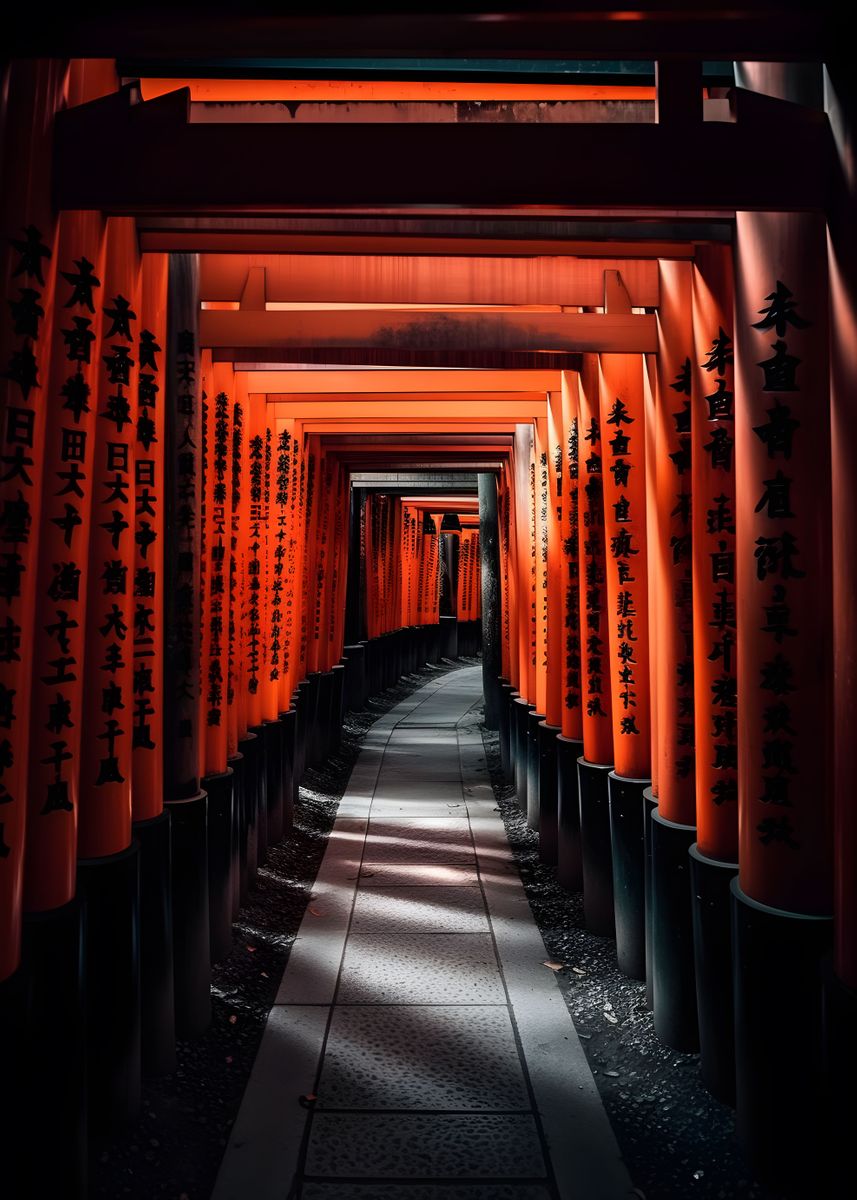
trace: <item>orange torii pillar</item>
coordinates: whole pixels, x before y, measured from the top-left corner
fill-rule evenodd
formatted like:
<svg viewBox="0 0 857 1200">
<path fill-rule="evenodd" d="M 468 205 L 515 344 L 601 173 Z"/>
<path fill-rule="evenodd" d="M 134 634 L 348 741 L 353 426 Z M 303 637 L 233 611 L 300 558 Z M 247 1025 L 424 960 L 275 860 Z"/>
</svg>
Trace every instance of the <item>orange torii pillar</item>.
<svg viewBox="0 0 857 1200">
<path fill-rule="evenodd" d="M 283 678 L 281 682 L 280 700 L 290 761 L 291 807 L 288 811 L 289 821 L 293 823 L 294 807 L 299 799 L 299 787 L 302 769 L 298 737 L 298 715 L 294 700 L 299 674 L 300 609 L 300 592 L 303 568 L 303 503 L 305 480 L 305 464 L 303 443 L 296 422 L 285 422 L 284 429 L 290 435 L 288 461 L 283 464 L 288 476 L 281 481 L 287 486 L 283 503 L 287 513 L 287 529 L 281 659 Z M 286 822 L 286 814 L 284 810 L 284 826 Z"/>
<path fill-rule="evenodd" d="M 457 514 L 447 512 L 442 515 L 440 526 L 440 578 L 439 619 L 440 652 L 442 658 L 455 659 L 458 655 L 458 580 L 460 561 L 460 541 L 461 523 Z"/>
<path fill-rule="evenodd" d="M 248 479 L 246 451 L 249 398 L 246 388 L 246 377 L 239 373 L 235 378 L 235 399 L 231 406 L 230 479 L 228 506 L 230 522 L 228 597 L 229 602 L 226 697 L 228 762 L 233 771 L 233 793 L 239 813 L 238 837 L 239 845 L 239 904 L 246 902 L 250 885 L 256 877 L 257 861 L 257 785 L 260 767 L 261 743 L 248 728 L 248 706 L 243 677 L 245 624 L 244 617 L 245 592 L 244 583 L 248 513 L 244 500 Z"/>
<path fill-rule="evenodd" d="M 649 797 L 657 805 L 646 813 L 648 954 L 646 976 L 650 983 L 655 1030 L 663 1041 L 678 1050 L 698 1049 L 691 896 L 688 884 L 688 852 L 696 837 L 696 798 L 694 760 L 693 614 L 692 591 L 692 430 L 695 373 L 691 305 L 692 268 L 690 262 L 659 260 L 660 302 L 657 314 L 658 347 L 654 391 L 654 496 L 656 507 L 655 540 L 649 543 L 648 562 L 653 584 L 652 626 L 656 628 L 657 653 L 653 653 L 652 707 L 657 716 L 657 737 L 652 742 L 657 771 Z"/>
<path fill-rule="evenodd" d="M 857 812 L 853 783 L 857 766 L 857 740 L 853 735 L 851 702 L 857 654 L 857 630 L 853 615 L 853 599 L 857 591 L 857 557 L 853 552 L 855 497 L 857 486 L 857 449 L 853 435 L 857 389 L 857 233 L 853 216 L 857 182 L 852 170 L 842 172 L 849 185 L 828 212 L 828 260 L 830 277 L 831 315 L 832 487 L 836 502 L 833 513 L 834 702 L 834 944 L 833 967 L 827 981 L 825 1018 L 828 1070 L 836 1072 L 842 1061 L 854 1061 L 857 1051 Z M 850 75 L 838 69 L 824 80 L 830 97 L 831 126 L 838 158 L 844 164 L 853 162 L 853 125 L 843 118 L 842 93 L 850 88 Z M 837 1158 L 844 1165 L 850 1157 L 852 1132 L 857 1122 L 857 1097 L 851 1089 L 848 1100 L 835 1106 L 831 1131 Z"/>
<path fill-rule="evenodd" d="M 528 826 L 539 831 L 541 827 L 541 785 L 543 777 L 547 784 L 548 811 L 544 823 L 553 827 L 547 845 L 548 861 L 555 861 L 556 828 L 556 734 L 559 730 L 560 659 L 555 653 L 550 670 L 548 663 L 549 590 L 548 585 L 550 570 L 549 535 L 552 524 L 555 575 L 558 527 L 551 520 L 550 477 L 552 473 L 548 452 L 550 434 L 546 415 L 534 420 L 534 450 L 531 475 L 531 535 L 534 552 L 532 559 L 532 610 L 535 668 L 535 711 L 530 713 L 528 721 L 527 802 Z M 553 697 L 553 703 L 549 705 L 549 687 Z M 554 612 L 558 597 L 554 592 Z M 555 641 L 560 630 L 554 628 Z"/>
<path fill-rule="evenodd" d="M 820 1091 L 821 963 L 832 942 L 832 627 L 828 289 L 825 226 L 822 214 L 738 212 L 735 249 L 736 524 L 739 734 L 738 768 L 739 878 L 732 881 L 737 1113 L 739 1134 L 758 1176 L 779 1183 L 800 1180 L 804 1188 L 817 1187 L 826 1162 L 824 1099 Z"/>
<path fill-rule="evenodd" d="M 538 762 L 538 810 L 539 854 L 542 861 L 552 865 L 557 864 L 558 842 L 558 737 L 562 734 L 563 694 L 567 695 L 566 637 L 563 545 L 561 539 L 561 504 L 563 485 L 562 421 L 562 391 L 549 393 L 546 419 L 537 418 L 537 434 L 540 443 L 539 464 L 539 527 L 540 541 L 538 590 L 540 613 L 544 627 L 543 640 L 545 715 L 537 730 Z"/>
<path fill-rule="evenodd" d="M 134 478 L 140 324 L 139 260 L 134 220 L 113 217 L 107 221 L 107 241 L 101 302 L 103 309 L 98 371 L 90 401 L 95 414 L 90 462 L 92 497 L 88 534 L 88 585 L 78 825 L 78 888 L 85 905 L 84 942 L 89 1117 L 95 1128 L 114 1129 L 135 1115 L 140 1100 L 140 1049 L 139 844 L 132 839 L 132 759 L 134 628 L 135 503 Z M 73 618 L 61 611 L 53 633 L 57 674 L 65 673 L 66 633 Z M 57 766 L 69 752 L 58 735 L 46 747 Z M 81 464 L 73 456 L 65 462 L 71 496 Z"/>
<path fill-rule="evenodd" d="M 12 1026 L 26 1052 L 24 1092 L 13 1099 L 23 1110 L 30 1110 L 29 1090 L 38 1109 L 53 1088 L 68 1112 L 69 1123 L 51 1143 L 51 1155 L 29 1152 L 26 1170 L 35 1188 L 58 1192 L 86 1174 L 86 1122 L 83 1002 L 81 966 L 81 904 L 76 894 L 77 824 L 86 620 L 87 540 L 92 492 L 95 409 L 90 397 L 97 392 L 102 309 L 101 288 L 93 282 L 63 314 L 63 304 L 74 297 L 74 286 L 63 276 L 76 274 L 75 260 L 88 250 L 98 282 L 104 277 L 104 223 L 100 214 L 63 213 L 55 250 L 59 282 L 57 311 L 67 319 L 52 320 L 47 288 L 43 300 L 46 344 L 40 347 L 42 331 L 33 345 L 44 353 L 40 406 L 45 416 L 41 516 L 40 526 L 22 478 L 15 479 L 15 501 L 3 501 L 4 549 L 25 559 L 28 540 L 38 531 L 38 573 L 32 610 L 36 628 L 25 661 L 31 674 L 31 713 L 23 891 L 23 966 L 31 999 L 25 1020 Z M 50 663 L 62 653 L 50 631 L 66 622 L 67 648 L 60 662 Z M 59 778 L 50 760 L 53 740 L 65 742 Z M 83 448 L 83 459 L 73 468 L 66 461 L 71 439 Z M 10 389 L 6 420 L 16 420 L 15 389 Z M 68 471 L 77 476 L 77 489 L 66 492 Z M 25 270 L 22 275 L 37 292 L 38 280 Z M 11 1056 L 6 1056 L 9 1082 L 14 1076 Z M 20 1134 L 27 1144 L 31 1135 L 25 1127 Z M 51 998 L 48 1015 L 42 997 Z M 5 916 L 13 910 L 0 901 Z"/>
<path fill-rule="evenodd" d="M 738 750 L 740 722 L 736 676 L 737 654 L 735 571 L 729 568 L 735 552 L 735 457 L 712 456 L 723 429 L 730 440 L 735 436 L 732 255 L 729 247 L 698 247 L 693 268 L 693 302 L 694 366 L 692 440 L 694 660 L 697 843 L 690 848 L 694 933 L 694 951 L 702 1077 L 710 1091 L 722 1102 L 734 1103 L 734 1030 L 732 992 L 731 881 L 738 871 Z"/>
<path fill-rule="evenodd" d="M 302 516 L 300 526 L 300 536 L 302 544 L 302 569 L 298 598 L 299 626 L 297 644 L 298 667 L 295 694 L 295 705 L 297 713 L 296 750 L 299 778 L 303 776 L 304 769 L 316 760 L 316 725 L 320 677 L 317 668 L 317 643 L 314 636 L 316 616 L 316 605 L 320 603 L 318 580 L 313 576 L 317 566 L 317 542 L 319 534 L 319 513 L 322 501 L 320 476 L 322 465 L 320 438 L 316 435 L 304 435 L 302 431 L 300 435 L 304 450 L 304 481 L 302 491 Z"/>
<path fill-rule="evenodd" d="M 494 473 L 480 472 L 477 477 L 479 505 L 478 550 L 475 566 L 476 584 L 480 598 L 483 693 L 485 700 L 484 720 L 487 728 L 502 731 L 504 718 L 501 708 L 507 704 L 504 686 L 508 686 L 504 679 L 501 644 L 501 571 L 500 534 L 498 514 L 498 480 Z M 503 761 L 503 770 L 507 770 L 507 763 Z M 503 746 L 503 737 L 501 732 L 501 753 Z"/>
<path fill-rule="evenodd" d="M 56 218 L 51 205 L 50 185 L 52 117 L 65 101 L 68 65 L 60 60 L 10 61 L 4 73 L 4 135 L 0 161 L 5 185 L 0 196 L 0 283 L 3 303 L 0 312 L 0 587 L 0 959 L 0 1101 L 3 1111 L 2 1145 L 5 1170 L 14 1179 L 17 1158 L 28 1170 L 49 1155 L 76 1164 L 75 1177 L 82 1176 L 84 1121 L 77 1113 L 59 1136 L 45 1143 L 39 1105 L 54 1082 L 49 1057 L 59 1050 L 59 1083 L 67 1088 L 69 1107 L 80 1105 L 82 1073 L 79 1059 L 82 1009 L 79 968 L 80 911 L 67 884 L 57 904 L 57 922 L 45 921 L 44 948 L 37 921 L 31 937 L 22 927 L 26 831 L 28 821 L 30 721 L 31 651 L 34 645 L 36 585 L 39 552 L 43 446 L 48 425 L 47 393 L 57 265 Z M 58 1003 L 69 1002 L 55 1037 L 43 1035 L 52 1027 L 54 994 L 44 983 L 57 970 L 66 972 Z M 33 1012 L 29 991 L 50 997 L 52 1007 Z M 74 847 L 64 849 L 66 881 L 74 878 Z M 45 1194 L 60 1191 L 51 1163 L 45 1179 Z M 62 1052 L 64 1035 L 78 1053 Z M 57 949 L 57 962 L 50 962 L 51 941 Z"/>
<path fill-rule="evenodd" d="M 207 1027 L 211 1014 L 207 826 L 207 796 L 200 786 L 200 694 L 201 578 L 202 422 L 200 378 L 198 256 L 191 254 L 170 254 L 168 280 L 166 403 L 167 421 L 166 488 L 164 714 L 164 787 L 171 818 L 176 1031 L 180 1037 L 195 1036 Z"/>
<path fill-rule="evenodd" d="M 291 561 L 295 504 L 294 496 L 300 464 L 295 449 L 293 424 L 280 421 L 276 425 L 270 517 L 273 546 L 271 574 L 271 635 L 269 675 L 277 690 L 277 705 L 282 731 L 282 800 L 281 833 L 289 833 L 293 826 L 298 783 L 295 776 L 297 714 L 292 704 L 290 645 L 293 631 L 290 616 L 294 609 L 294 576 L 295 564 Z"/>
<path fill-rule="evenodd" d="M 335 471 L 336 493 L 331 512 L 332 528 L 331 574 L 327 641 L 330 665 L 334 678 L 328 753 L 338 750 L 341 744 L 345 707 L 345 680 L 346 662 L 344 654 L 348 559 L 348 527 L 347 508 L 350 491 L 349 473 L 337 462 Z M 397 505 L 398 553 L 397 598 L 396 624 L 399 629 L 399 639 L 402 652 L 400 666 L 401 674 L 407 670 L 405 655 L 407 636 L 401 625 L 402 570 L 401 559 L 402 540 L 401 536 L 402 506 L 400 500 Z"/>
<path fill-rule="evenodd" d="M 336 543 L 336 513 L 339 503 L 339 467 L 337 461 L 327 454 L 320 452 L 318 471 L 320 490 L 317 530 L 312 546 L 313 564 L 311 577 L 314 599 L 310 632 L 311 644 L 311 667 L 315 672 L 318 680 L 315 718 L 310 749 L 312 763 L 320 762 L 329 755 L 334 740 L 332 729 L 339 726 L 341 710 L 341 671 L 334 671 L 334 647 L 331 640 L 331 616 L 336 602 L 335 587 L 337 550 Z M 391 563 L 395 539 L 389 513 L 388 518 L 388 533 L 391 539 L 390 558 Z M 336 660 L 340 657 L 337 649 Z"/>
<path fill-rule="evenodd" d="M 266 805 L 265 824 L 267 844 L 274 845 L 282 840 L 287 787 L 291 764 L 286 762 L 285 743 L 285 727 L 280 720 L 281 704 L 278 671 L 272 663 L 274 628 L 276 546 L 277 524 L 275 517 L 277 486 L 276 423 L 270 406 L 264 396 L 259 396 L 260 433 L 263 443 L 261 530 L 261 593 L 263 653 L 259 681 L 260 705 L 264 744 Z"/>
<path fill-rule="evenodd" d="M 518 697 L 513 701 L 515 748 L 514 760 L 516 792 L 519 805 L 528 814 L 528 793 L 531 774 L 530 769 L 529 734 L 532 715 L 536 715 L 536 607 L 535 584 L 536 577 L 535 512 L 535 431 L 532 424 L 516 426 L 514 442 L 512 493 L 515 533 L 515 547 L 511 560 L 516 579 L 517 605 L 516 636 L 518 660 Z"/>
<path fill-rule="evenodd" d="M 646 523 L 646 448 L 642 358 L 637 355 L 606 354 L 599 357 L 599 388 L 603 465 L 607 592 L 609 607 L 609 668 L 612 678 L 612 716 L 615 768 L 609 775 L 610 819 L 617 954 L 620 969 L 631 977 L 645 979 L 644 818 L 644 791 L 650 784 L 651 754 L 649 691 L 648 594 Z"/>
<path fill-rule="evenodd" d="M 254 393 L 247 396 L 243 463 L 245 476 L 240 499 L 241 540 L 243 565 L 240 584 L 244 642 L 239 687 L 243 690 L 246 706 L 247 731 L 256 738 L 252 750 L 255 755 L 254 786 L 247 800 L 255 809 L 255 868 L 265 861 L 268 843 L 268 752 L 263 701 L 263 685 L 266 662 L 266 567 L 267 563 L 266 478 L 266 401 L 263 394 Z"/>
<path fill-rule="evenodd" d="M 589 930 L 602 936 L 612 936 L 615 930 L 612 856 L 610 834 L 608 776 L 613 768 L 612 692 L 614 688 L 610 661 L 609 636 L 613 613 L 607 590 L 604 491 L 604 463 L 607 438 L 599 410 L 599 371 L 597 355 L 584 354 L 579 382 L 578 401 L 579 408 L 578 527 L 582 678 L 583 689 L 581 714 L 583 754 L 578 760 L 581 871 L 585 922 Z"/>
<path fill-rule="evenodd" d="M 211 363 L 207 350 L 202 361 L 203 412 L 203 457 L 204 479 L 202 523 L 201 593 L 203 608 L 200 702 L 200 741 L 202 786 L 208 796 L 208 853 L 211 960 L 217 963 L 229 953 L 232 943 L 233 894 L 238 888 L 238 836 L 233 827 L 234 811 L 233 771 L 228 762 L 228 721 L 226 688 L 228 672 L 228 554 L 231 534 L 229 513 L 231 417 L 234 383 L 231 363 Z"/>
<path fill-rule="evenodd" d="M 517 651 L 512 631 L 516 626 L 516 591 L 512 564 L 514 540 L 508 474 L 508 463 L 504 463 L 496 480 L 500 595 L 500 646 L 501 668 L 499 724 L 501 765 L 507 779 L 515 780 L 515 730 L 516 712 L 514 701 L 519 698 Z"/>
<path fill-rule="evenodd" d="M 141 846 L 141 960 L 142 1060 L 144 1072 L 161 1073 L 171 1070 L 175 1061 L 173 940 L 171 919 L 170 818 L 164 807 L 164 551 L 166 419 L 166 384 L 168 256 L 161 254 L 143 254 L 141 267 L 140 330 L 138 342 L 137 415 L 134 473 L 135 499 L 133 598 L 132 816 L 134 836 Z"/>
<path fill-rule="evenodd" d="M 558 593 L 557 617 L 560 627 L 561 664 L 560 732 L 557 738 L 557 870 L 559 883 L 569 891 L 581 891 L 583 886 L 580 838 L 580 810 L 578 760 L 583 756 L 582 717 L 584 699 L 583 680 L 583 655 L 580 600 L 580 553 L 579 536 L 580 420 L 579 379 L 575 373 L 563 372 L 561 394 L 551 394 L 550 411 L 555 443 L 556 494 L 554 500 L 560 550 L 558 579 L 554 585 Z"/>
</svg>

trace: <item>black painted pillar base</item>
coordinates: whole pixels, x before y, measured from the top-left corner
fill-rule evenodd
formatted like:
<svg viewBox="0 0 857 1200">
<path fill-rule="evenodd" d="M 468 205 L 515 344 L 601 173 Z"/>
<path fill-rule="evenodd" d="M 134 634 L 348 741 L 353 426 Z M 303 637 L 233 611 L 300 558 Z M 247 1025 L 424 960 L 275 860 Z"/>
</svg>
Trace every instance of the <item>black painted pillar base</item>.
<svg viewBox="0 0 857 1200">
<path fill-rule="evenodd" d="M 571 892 L 580 892 L 583 886 L 580 827 L 580 812 L 578 760 L 582 755 L 583 741 L 569 739 L 560 734 L 556 737 L 557 837 L 557 878 L 561 886 Z"/>
<path fill-rule="evenodd" d="M 833 1180 L 836 1184 L 844 1187 L 845 1179 L 853 1175 L 853 1138 L 857 1123 L 857 1090 L 852 1086 L 842 1087 L 842 1065 L 857 1063 L 857 991 L 850 988 L 834 974 L 831 962 L 824 975 L 824 1031 L 827 1092 L 838 1097 L 832 1108 L 830 1135 Z"/>
<path fill-rule="evenodd" d="M 557 740 L 562 730 L 544 721 L 539 724 L 537 733 L 538 755 L 538 785 L 539 807 L 538 815 L 539 855 L 542 862 L 549 865 L 557 865 L 558 829 L 557 788 Z"/>
<path fill-rule="evenodd" d="M 611 846 L 612 850 L 615 924 L 618 966 L 630 978 L 645 979 L 645 946 L 644 793 L 652 781 L 621 777 L 613 770 L 609 776 Z"/>
<path fill-rule="evenodd" d="M 594 764 L 581 757 L 578 761 L 580 833 L 584 918 L 587 929 L 600 936 L 615 937 L 615 928 L 612 853 L 611 846 L 608 777 L 613 771 L 612 764 Z"/>
<path fill-rule="evenodd" d="M 209 904 L 210 958 L 213 963 L 222 961 L 232 951 L 232 891 L 234 883 L 232 872 L 232 830 L 233 780 L 231 768 L 224 772 L 203 777 L 202 786 L 208 797 L 208 882 Z"/>
<path fill-rule="evenodd" d="M 266 741 L 266 728 L 264 723 L 249 727 L 248 732 L 255 734 L 257 740 L 255 750 L 257 767 L 256 772 L 255 800 L 256 806 L 256 863 L 257 867 L 265 862 L 269 843 L 268 836 L 267 800 L 268 784 L 268 747 Z"/>
<path fill-rule="evenodd" d="M 365 646 L 359 643 L 345 646 L 343 651 L 345 667 L 344 705 L 346 711 L 360 711 L 365 707 L 366 685 L 365 672 L 366 668 L 365 657 Z"/>
<path fill-rule="evenodd" d="M 331 717 L 330 721 L 328 755 L 335 754 L 340 748 L 342 736 L 342 729 L 344 718 L 344 692 L 345 670 L 344 662 L 332 666 L 332 674 Z"/>
<path fill-rule="evenodd" d="M 255 734 L 249 732 L 237 742 L 243 760 L 243 820 L 246 836 L 245 870 L 241 877 L 241 903 L 246 904 L 249 894 L 249 890 L 256 881 L 258 866 L 257 827 L 258 805 L 257 799 L 259 764 L 259 740 Z"/>
<path fill-rule="evenodd" d="M 511 762 L 509 748 L 509 731 L 510 727 L 509 700 L 510 695 L 513 690 L 512 686 L 508 681 L 501 679 L 498 685 L 497 713 L 499 737 L 499 749 L 502 775 L 508 780 L 511 773 Z"/>
<path fill-rule="evenodd" d="M 293 708 L 279 714 L 279 719 L 282 725 L 284 787 L 283 792 L 283 833 L 285 837 L 293 830 L 295 806 L 298 790 L 298 784 L 296 770 L 296 753 L 297 713 Z"/>
<path fill-rule="evenodd" d="M 333 693 L 334 677 L 332 671 L 319 672 L 315 727 L 314 750 L 314 766 L 323 763 L 327 758 L 330 752 L 331 740 L 331 726 L 333 719 Z"/>
<path fill-rule="evenodd" d="M 517 774 L 517 712 L 516 701 L 521 700 L 520 693 L 510 684 L 510 690 L 507 695 L 508 715 L 508 746 L 509 768 L 509 782 L 516 786 Z"/>
<path fill-rule="evenodd" d="M 454 661 L 458 656 L 458 622 L 456 616 L 440 616 L 440 656 Z"/>
<path fill-rule="evenodd" d="M 823 1055 L 824 962 L 832 943 L 832 919 L 781 911 L 758 903 L 743 893 L 736 878 L 731 881 L 734 972 L 737 1131 L 753 1173 L 760 1181 L 802 1196 L 829 1194 L 829 1113 L 824 1086 Z"/>
<path fill-rule="evenodd" d="M 310 768 L 315 766 L 319 759 L 319 706 L 320 678 L 319 672 L 313 672 L 307 676 L 306 706 L 307 710 L 307 731 L 305 743 L 305 767 Z"/>
<path fill-rule="evenodd" d="M 82 1200 L 87 1196 L 87 1113 L 84 1010 L 82 980 L 82 910 L 78 898 L 59 908 L 23 917 L 22 963 L 15 975 L 0 984 L 0 1159 L 10 1195 L 26 1200 L 59 1197 Z"/>
<path fill-rule="evenodd" d="M 284 818 L 284 768 L 283 727 L 279 719 L 263 721 L 266 762 L 266 824 L 268 846 L 275 845 L 282 841 Z"/>
<path fill-rule="evenodd" d="M 537 713 L 534 706 L 530 706 L 527 719 L 526 734 L 526 771 L 527 775 L 526 794 L 526 810 L 528 827 L 537 831 L 539 827 L 540 794 L 539 789 L 540 774 L 539 767 L 539 727 L 545 720 L 544 714 Z"/>
<path fill-rule="evenodd" d="M 378 647 L 376 639 L 366 639 L 361 643 L 364 648 L 365 676 L 365 684 L 364 707 L 369 698 L 377 694 L 380 689 L 378 671 Z"/>
<path fill-rule="evenodd" d="M 651 938 L 651 970 L 653 982 L 653 1010 L 655 1031 L 660 1039 L 672 1048 L 683 1052 L 695 1052 L 699 1047 L 693 944 L 692 901 L 688 852 L 696 837 L 696 827 L 668 822 L 656 809 L 649 814 L 651 846 L 652 917 Z"/>
<path fill-rule="evenodd" d="M 441 628 L 440 621 L 429 626 L 430 632 L 430 644 L 429 661 L 431 665 L 439 665 L 441 657 Z"/>
<path fill-rule="evenodd" d="M 651 815 L 657 808 L 658 801 L 654 794 L 653 787 L 649 786 L 643 791 L 644 811 L 644 885 L 645 905 L 644 922 L 646 1005 L 650 1012 L 653 1008 L 654 1000 L 653 972 L 652 965 L 654 920 L 653 913 L 652 850 Z"/>
<path fill-rule="evenodd" d="M 207 821 L 208 797 L 204 790 L 191 798 L 169 802 L 172 837 L 172 878 L 176 1033 L 179 1038 L 194 1038 L 206 1030 L 211 1018 L 210 987 L 210 920 L 209 915 Z"/>
<path fill-rule="evenodd" d="M 293 697 L 293 706 L 297 714 L 296 720 L 295 783 L 295 796 L 308 764 L 307 755 L 307 749 L 309 730 L 309 684 L 307 680 L 302 680 L 297 684 Z"/>
<path fill-rule="evenodd" d="M 529 704 L 527 700 L 518 695 L 513 705 L 513 716 L 514 726 L 513 735 L 515 739 L 515 789 L 519 806 L 525 814 L 528 810 L 527 792 L 528 780 L 528 723 L 529 713 L 534 710 L 534 706 Z"/>
<path fill-rule="evenodd" d="M 140 848 L 140 949 L 141 971 L 141 1062 L 144 1076 L 171 1073 L 175 1067 L 175 1034 L 170 813 L 166 809 L 158 817 L 133 824 L 133 836 Z"/>
<path fill-rule="evenodd" d="M 247 869 L 247 830 L 245 796 L 245 771 L 246 763 L 242 752 L 237 752 L 227 758 L 227 763 L 233 774 L 233 829 L 234 879 L 232 910 L 233 922 L 237 919 L 241 905 L 246 899 L 248 890 Z"/>
<path fill-rule="evenodd" d="M 689 849 L 696 988 L 699 1029 L 701 1074 L 706 1087 L 719 1102 L 735 1106 L 735 1057 L 731 912 L 731 882 L 737 875 L 739 865 L 707 858 L 694 843 Z"/>
<path fill-rule="evenodd" d="M 139 1112 L 141 1089 L 140 931 L 140 865 L 138 844 L 134 842 L 123 851 L 103 858 L 78 860 L 77 891 L 83 906 L 83 989 L 85 1021 L 87 1100 L 90 1129 L 103 1134 L 115 1133 L 131 1122 Z"/>
</svg>

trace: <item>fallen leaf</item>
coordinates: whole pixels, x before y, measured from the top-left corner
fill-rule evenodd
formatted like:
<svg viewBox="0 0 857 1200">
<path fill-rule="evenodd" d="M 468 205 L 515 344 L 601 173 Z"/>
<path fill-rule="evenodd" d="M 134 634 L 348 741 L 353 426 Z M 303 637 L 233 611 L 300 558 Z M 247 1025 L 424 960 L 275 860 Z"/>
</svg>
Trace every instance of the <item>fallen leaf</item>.
<svg viewBox="0 0 857 1200">
<path fill-rule="evenodd" d="M 265 978 L 269 978 L 269 974 L 265 971 L 261 971 L 261 977 Z"/>
<path fill-rule="evenodd" d="M 577 967 L 572 967 L 572 971 L 579 976 L 584 976 L 588 973 L 584 969 Z"/>
<path fill-rule="evenodd" d="M 256 947 L 247 945 L 246 948 L 249 953 L 255 953 L 256 951 Z"/>
<path fill-rule="evenodd" d="M 234 1026 L 237 1022 L 237 1015 L 233 1014 L 229 1016 L 229 1023 Z"/>
<path fill-rule="evenodd" d="M 323 911 L 316 909 L 310 906 L 308 910 L 313 916 L 320 917 L 325 915 Z"/>
<path fill-rule="evenodd" d="M 557 972 L 565 969 L 563 963 L 558 962 L 551 960 L 547 960 L 542 964 L 550 969 Z"/>
<path fill-rule="evenodd" d="M 604 1012 L 604 1016 L 607 1021 L 612 1024 L 618 1024 L 618 1018 L 610 1012 Z"/>
</svg>

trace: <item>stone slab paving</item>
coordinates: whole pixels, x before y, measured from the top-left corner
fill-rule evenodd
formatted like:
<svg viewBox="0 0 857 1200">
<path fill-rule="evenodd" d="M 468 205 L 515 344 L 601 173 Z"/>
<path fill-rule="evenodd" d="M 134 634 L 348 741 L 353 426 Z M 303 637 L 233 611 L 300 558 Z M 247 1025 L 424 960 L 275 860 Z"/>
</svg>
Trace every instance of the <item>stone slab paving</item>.
<svg viewBox="0 0 857 1200">
<path fill-rule="evenodd" d="M 372 726 L 343 798 L 307 912 L 289 959 L 214 1189 L 213 1200 L 578 1200 L 623 1200 L 635 1194 L 577 1037 L 529 909 L 490 787 L 476 709 L 481 703 L 481 668 L 463 668 L 426 685 Z"/>
</svg>

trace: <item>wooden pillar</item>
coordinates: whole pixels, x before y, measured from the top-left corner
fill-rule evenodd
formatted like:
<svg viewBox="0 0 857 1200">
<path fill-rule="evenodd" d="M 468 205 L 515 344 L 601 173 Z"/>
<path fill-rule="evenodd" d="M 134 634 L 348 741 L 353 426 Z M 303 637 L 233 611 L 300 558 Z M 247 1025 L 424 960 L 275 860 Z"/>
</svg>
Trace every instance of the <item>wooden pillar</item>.
<svg viewBox="0 0 857 1200">
<path fill-rule="evenodd" d="M 479 532 L 482 609 L 482 669 L 486 727 L 493 730 L 499 728 L 499 681 L 502 671 L 500 621 L 500 566 L 497 482 L 495 475 L 482 472 L 478 475 L 479 503 Z"/>
<path fill-rule="evenodd" d="M 198 272 L 198 256 L 191 254 L 171 254 L 169 261 L 167 343 L 167 413 L 165 586 L 164 781 L 166 800 L 170 806 L 173 841 L 173 877 L 176 1019 L 179 1036 L 194 1036 L 210 1021 L 210 977 L 207 817 L 207 795 L 200 787 L 200 665 L 202 451 Z"/>
<path fill-rule="evenodd" d="M 831 940 L 832 878 L 832 627 L 827 259 L 824 221 L 817 213 L 737 213 L 735 281 L 737 683 L 741 705 L 738 766 L 740 882 L 733 881 L 734 913 L 737 1096 L 739 1131 L 759 1174 L 778 1181 L 813 1178 L 821 1157 L 822 1113 L 818 1086 L 821 992 L 819 963 Z M 730 438 L 717 440 L 711 455 L 731 452 Z M 802 1036 L 792 1037 L 799 1020 Z"/>
<path fill-rule="evenodd" d="M 647 859 L 648 939 L 647 976 L 651 984 L 655 1028 L 661 1039 L 677 1049 L 694 1050 L 698 1045 L 691 898 L 688 882 L 688 852 L 695 839 L 695 808 L 692 563 L 692 430 L 694 378 L 691 309 L 691 263 L 659 260 L 660 299 L 657 316 L 658 344 L 655 397 L 655 458 L 656 542 L 649 546 L 649 572 L 655 576 L 653 623 L 657 628 L 652 693 L 658 728 L 657 740 L 652 743 L 659 760 L 656 785 L 657 808 L 652 809 L 646 829 Z"/>
<path fill-rule="evenodd" d="M 644 791 L 649 784 L 651 759 L 646 516 L 646 448 L 642 357 L 637 355 L 606 354 L 599 357 L 599 392 L 603 465 L 607 595 L 610 608 L 609 637 L 615 770 L 610 776 L 610 820 L 617 946 L 620 969 L 634 977 L 645 978 L 644 893 Z"/>
<path fill-rule="evenodd" d="M 692 436 L 694 663 L 697 845 L 691 849 L 694 908 L 694 945 L 702 1074 L 708 1088 L 723 1102 L 734 1102 L 734 1029 L 732 995 L 731 882 L 738 870 L 738 747 L 741 723 L 736 675 L 738 635 L 736 615 L 735 531 L 736 517 L 734 456 L 712 455 L 719 440 L 735 438 L 732 262 L 729 246 L 698 247 L 693 269 L 694 374 Z"/>
</svg>

